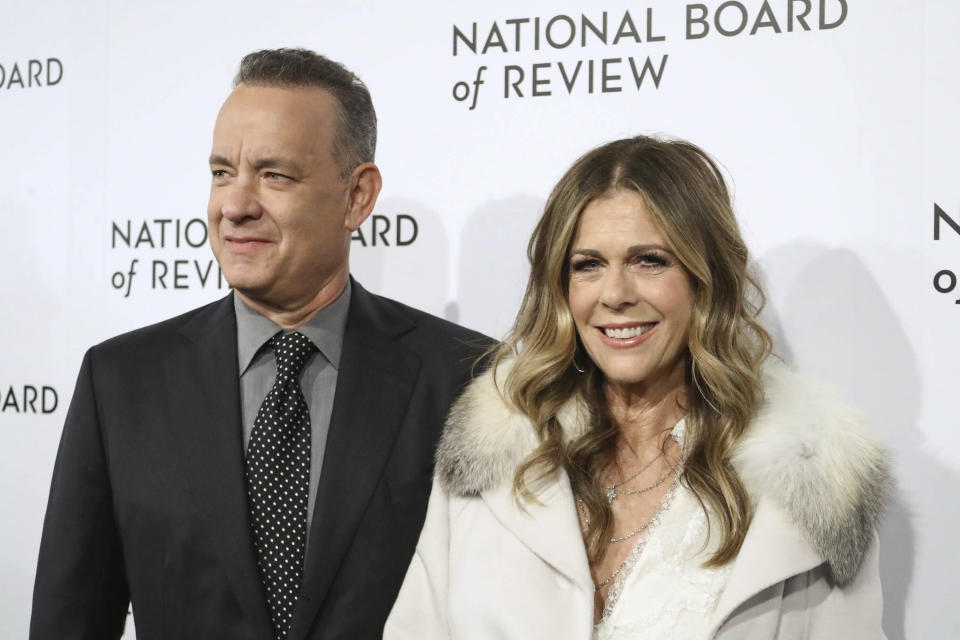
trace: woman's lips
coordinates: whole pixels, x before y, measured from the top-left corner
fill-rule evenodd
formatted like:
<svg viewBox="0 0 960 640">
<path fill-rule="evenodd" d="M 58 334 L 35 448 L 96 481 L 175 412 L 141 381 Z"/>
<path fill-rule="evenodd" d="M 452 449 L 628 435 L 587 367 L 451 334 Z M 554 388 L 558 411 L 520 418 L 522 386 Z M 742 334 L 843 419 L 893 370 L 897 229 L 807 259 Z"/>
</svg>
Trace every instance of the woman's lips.
<svg viewBox="0 0 960 640">
<path fill-rule="evenodd" d="M 621 349 L 633 347 L 647 340 L 653 333 L 657 327 L 657 323 L 616 324 L 604 325 L 596 327 L 601 339 L 609 347 Z"/>
</svg>

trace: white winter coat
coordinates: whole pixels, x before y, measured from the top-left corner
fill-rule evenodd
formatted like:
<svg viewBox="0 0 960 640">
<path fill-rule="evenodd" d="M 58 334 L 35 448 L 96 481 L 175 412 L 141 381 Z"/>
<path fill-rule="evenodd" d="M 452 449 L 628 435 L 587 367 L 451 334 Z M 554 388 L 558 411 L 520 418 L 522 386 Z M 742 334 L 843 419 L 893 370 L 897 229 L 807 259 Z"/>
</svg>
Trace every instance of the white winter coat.
<svg viewBox="0 0 960 640">
<path fill-rule="evenodd" d="M 778 366 L 767 371 L 764 402 L 732 459 L 753 501 L 755 514 L 715 612 L 711 636 L 720 640 L 861 640 L 883 638 L 875 530 L 888 484 L 886 455 L 858 415 L 818 383 Z M 385 640 L 590 639 L 593 626 L 594 590 L 568 478 L 560 471 L 534 488 L 539 504 L 518 504 L 511 487 L 516 466 L 538 444 L 530 422 L 504 405 L 489 373 L 475 380 L 452 410 L 438 453 L 436 475 L 423 531 L 414 557 L 384 633 Z M 587 428 L 583 408 L 570 401 L 558 418 L 570 438 Z"/>
</svg>

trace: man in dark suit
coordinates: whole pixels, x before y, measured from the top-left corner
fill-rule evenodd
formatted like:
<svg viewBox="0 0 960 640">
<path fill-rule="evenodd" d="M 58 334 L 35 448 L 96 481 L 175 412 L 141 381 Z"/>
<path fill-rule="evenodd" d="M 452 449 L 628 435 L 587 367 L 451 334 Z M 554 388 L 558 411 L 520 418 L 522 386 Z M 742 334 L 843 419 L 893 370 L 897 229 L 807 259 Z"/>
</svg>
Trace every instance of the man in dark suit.
<svg viewBox="0 0 960 640">
<path fill-rule="evenodd" d="M 343 66 L 305 50 L 272 50 L 247 55 L 215 125 L 211 158 L 212 182 L 208 214 L 211 246 L 234 293 L 222 300 L 164 322 L 111 339 L 86 353 L 63 431 L 46 515 L 35 586 L 30 637 L 36 640 L 119 638 L 131 602 L 139 640 L 196 638 L 206 640 L 377 638 L 408 567 L 425 513 L 436 441 L 448 406 L 469 377 L 473 360 L 484 345 L 483 336 L 368 292 L 348 276 L 349 238 L 373 209 L 382 181 L 374 159 L 376 119 L 366 87 Z"/>
</svg>

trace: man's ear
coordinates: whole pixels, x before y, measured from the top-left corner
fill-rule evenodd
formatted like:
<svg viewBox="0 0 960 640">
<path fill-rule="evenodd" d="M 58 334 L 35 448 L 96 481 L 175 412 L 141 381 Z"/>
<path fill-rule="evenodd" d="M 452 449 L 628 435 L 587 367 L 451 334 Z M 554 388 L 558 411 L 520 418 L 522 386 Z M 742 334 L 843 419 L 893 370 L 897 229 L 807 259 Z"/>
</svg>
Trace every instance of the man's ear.
<svg viewBox="0 0 960 640">
<path fill-rule="evenodd" d="M 357 230 L 370 214 L 373 209 L 382 186 L 382 177 L 378 167 L 373 162 L 367 162 L 359 165 L 355 168 L 348 179 L 350 188 L 347 214 L 345 218 L 345 227 L 352 232 Z"/>
</svg>

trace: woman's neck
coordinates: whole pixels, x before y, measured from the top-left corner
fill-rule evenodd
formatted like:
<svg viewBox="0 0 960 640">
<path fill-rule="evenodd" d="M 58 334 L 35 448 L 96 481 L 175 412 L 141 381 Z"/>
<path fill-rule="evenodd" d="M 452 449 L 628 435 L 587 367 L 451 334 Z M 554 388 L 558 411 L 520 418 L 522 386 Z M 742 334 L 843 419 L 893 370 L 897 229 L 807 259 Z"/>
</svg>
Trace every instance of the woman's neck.
<svg viewBox="0 0 960 640">
<path fill-rule="evenodd" d="M 605 395 L 612 418 L 619 428 L 623 439 L 628 447 L 635 451 L 653 446 L 660 448 L 663 438 L 687 412 L 687 386 L 681 382 L 672 384 L 648 385 L 628 385 L 606 384 Z"/>
</svg>

